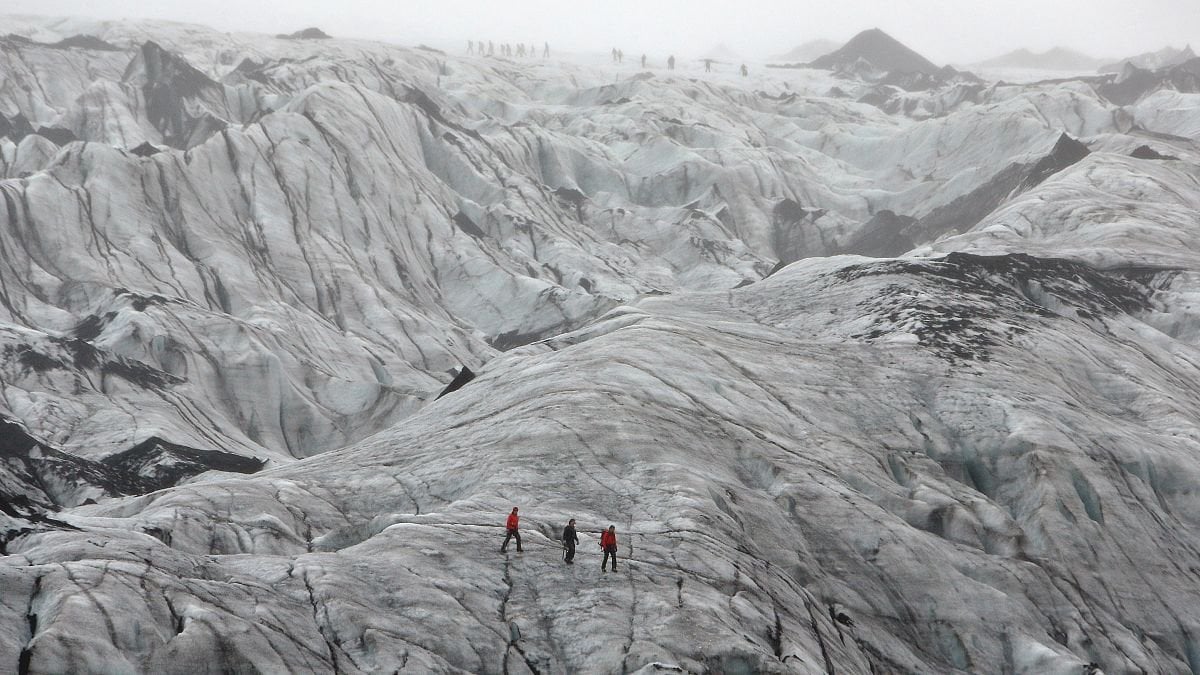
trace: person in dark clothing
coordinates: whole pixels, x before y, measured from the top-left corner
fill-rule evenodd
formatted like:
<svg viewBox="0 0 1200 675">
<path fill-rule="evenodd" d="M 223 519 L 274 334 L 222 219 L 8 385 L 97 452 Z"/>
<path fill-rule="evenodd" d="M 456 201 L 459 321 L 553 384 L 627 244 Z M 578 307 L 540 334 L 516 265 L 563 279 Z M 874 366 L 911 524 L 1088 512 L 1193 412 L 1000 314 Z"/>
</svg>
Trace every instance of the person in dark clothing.
<svg viewBox="0 0 1200 675">
<path fill-rule="evenodd" d="M 611 556 L 612 564 L 612 570 L 617 572 L 617 560 L 616 556 L 618 548 L 617 543 L 617 539 L 614 525 L 610 525 L 608 529 L 602 533 L 600 540 L 600 545 L 603 551 L 602 570 L 606 572 L 608 561 Z"/>
<path fill-rule="evenodd" d="M 711 59 L 704 59 L 705 68 L 705 72 L 711 72 L 712 68 L 712 64 L 713 60 Z"/>
<path fill-rule="evenodd" d="M 675 70 L 675 57 L 671 54 L 667 60 L 668 70 Z"/>
<path fill-rule="evenodd" d="M 575 527 L 575 519 L 570 519 L 562 534 L 562 542 L 564 550 L 564 561 L 568 564 L 573 564 L 576 546 L 579 541 Z"/>
<path fill-rule="evenodd" d="M 644 53 L 641 57 L 641 67 L 644 68 L 646 67 L 646 62 L 647 58 L 645 54 Z"/>
<path fill-rule="evenodd" d="M 741 76 L 745 77 L 748 76 L 748 69 L 746 65 L 747 64 L 742 64 L 740 70 Z"/>
<path fill-rule="evenodd" d="M 519 531 L 519 524 L 518 507 L 513 507 L 512 511 L 509 515 L 506 522 L 506 536 L 500 550 L 503 553 L 507 552 L 507 547 L 511 539 L 515 538 L 517 548 L 517 552 L 523 552 L 521 537 Z"/>
<path fill-rule="evenodd" d="M 543 58 L 549 58 L 550 54 L 550 50 L 548 42 L 547 41 L 544 45 Z"/>
</svg>

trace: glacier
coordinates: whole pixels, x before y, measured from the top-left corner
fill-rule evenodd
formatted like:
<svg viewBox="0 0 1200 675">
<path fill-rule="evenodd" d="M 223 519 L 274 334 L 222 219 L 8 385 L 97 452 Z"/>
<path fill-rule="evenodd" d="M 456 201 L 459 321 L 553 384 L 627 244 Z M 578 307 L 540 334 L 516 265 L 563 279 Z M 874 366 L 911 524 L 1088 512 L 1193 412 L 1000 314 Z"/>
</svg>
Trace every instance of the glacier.
<svg viewBox="0 0 1200 675">
<path fill-rule="evenodd" d="M 339 672 L 1200 673 L 1200 219 L 1200 60 L 1043 82 L 989 81 L 923 62 L 921 73 L 889 72 L 854 45 L 910 55 L 879 30 L 838 50 L 832 69 L 754 66 L 748 78 L 683 59 L 675 72 L 579 54 L 549 59 L 488 59 L 358 40 L 273 38 L 176 23 L 0 16 L 0 614 L 0 662 L 15 672 Z M 599 573 L 599 530 L 617 525 L 621 572 Z M 505 515 L 518 505 L 526 552 L 499 554 Z M 563 565 L 557 537 L 570 517 L 582 533 L 577 565 Z"/>
</svg>

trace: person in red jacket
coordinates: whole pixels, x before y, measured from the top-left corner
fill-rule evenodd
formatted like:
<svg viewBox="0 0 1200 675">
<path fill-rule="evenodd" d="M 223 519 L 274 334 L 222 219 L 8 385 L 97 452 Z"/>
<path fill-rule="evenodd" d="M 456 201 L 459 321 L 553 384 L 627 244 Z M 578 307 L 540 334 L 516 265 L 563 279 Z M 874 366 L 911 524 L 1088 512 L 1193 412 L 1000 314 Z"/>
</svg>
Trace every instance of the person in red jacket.
<svg viewBox="0 0 1200 675">
<path fill-rule="evenodd" d="M 617 539 L 614 525 L 610 525 L 608 529 L 601 534 L 600 545 L 603 551 L 602 567 L 602 571 L 607 571 L 607 566 L 610 556 L 612 561 L 612 570 L 617 572 L 617 560 L 616 556 L 618 548 L 617 543 Z"/>
<path fill-rule="evenodd" d="M 519 524 L 518 508 L 514 506 L 507 519 L 506 526 L 506 536 L 499 552 L 505 553 L 510 540 L 515 538 L 516 542 L 517 552 L 523 552 L 521 539 L 518 528 Z"/>
</svg>

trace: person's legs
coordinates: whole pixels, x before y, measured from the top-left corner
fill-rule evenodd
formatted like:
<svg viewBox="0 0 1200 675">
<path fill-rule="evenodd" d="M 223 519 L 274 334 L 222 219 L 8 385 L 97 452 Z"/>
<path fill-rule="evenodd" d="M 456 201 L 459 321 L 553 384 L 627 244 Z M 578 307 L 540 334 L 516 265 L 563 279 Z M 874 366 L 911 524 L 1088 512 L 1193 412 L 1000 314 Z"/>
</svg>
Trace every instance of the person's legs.
<svg viewBox="0 0 1200 675">
<path fill-rule="evenodd" d="M 515 538 L 516 542 L 516 548 L 517 552 L 523 552 L 522 546 L 522 542 L 521 537 L 519 531 L 515 531 L 512 533 Z"/>
<path fill-rule="evenodd" d="M 502 553 L 507 551 L 507 547 L 510 541 L 513 536 L 513 531 L 506 531 L 506 536 L 500 550 Z"/>
<path fill-rule="evenodd" d="M 572 544 L 568 544 L 566 549 L 565 560 L 568 564 L 572 564 L 575 553 L 575 546 Z"/>
</svg>

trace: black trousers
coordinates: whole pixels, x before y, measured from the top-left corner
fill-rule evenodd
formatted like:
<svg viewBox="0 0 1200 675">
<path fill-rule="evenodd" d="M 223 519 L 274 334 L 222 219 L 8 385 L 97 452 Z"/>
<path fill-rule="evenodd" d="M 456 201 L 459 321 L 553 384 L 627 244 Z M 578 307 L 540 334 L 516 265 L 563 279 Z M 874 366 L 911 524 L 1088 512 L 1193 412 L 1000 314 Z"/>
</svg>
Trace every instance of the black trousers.
<svg viewBox="0 0 1200 675">
<path fill-rule="evenodd" d="M 518 553 L 522 551 L 522 546 L 521 537 L 518 530 L 507 530 L 506 536 L 500 550 L 502 552 L 506 552 L 510 540 L 515 538 Z"/>
<path fill-rule="evenodd" d="M 576 546 L 574 542 L 564 542 L 564 561 L 569 563 L 572 562 L 575 555 Z"/>
<path fill-rule="evenodd" d="M 617 568 L 617 563 L 616 550 L 610 550 L 606 549 L 603 554 L 602 565 L 602 570 L 606 569 L 610 556 L 612 561 L 612 568 L 615 572 Z"/>
</svg>

